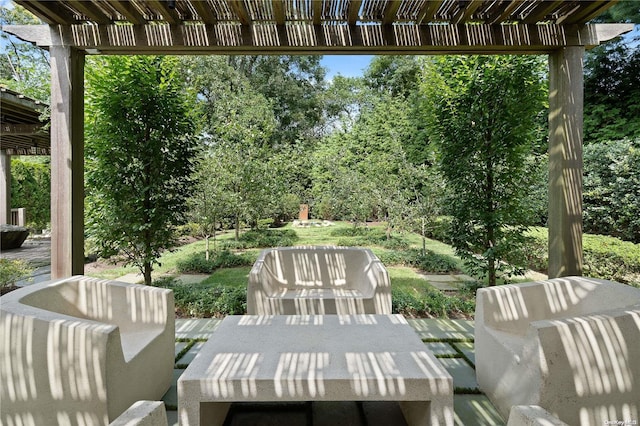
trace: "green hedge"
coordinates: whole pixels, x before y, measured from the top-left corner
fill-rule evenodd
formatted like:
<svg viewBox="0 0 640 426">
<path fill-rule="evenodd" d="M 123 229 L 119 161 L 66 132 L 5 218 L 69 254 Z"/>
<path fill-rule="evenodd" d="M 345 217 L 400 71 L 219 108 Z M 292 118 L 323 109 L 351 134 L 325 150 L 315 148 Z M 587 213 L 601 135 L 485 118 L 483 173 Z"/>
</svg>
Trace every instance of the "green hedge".
<svg viewBox="0 0 640 426">
<path fill-rule="evenodd" d="M 449 296 L 436 289 L 428 289 L 423 293 L 412 293 L 392 287 L 392 309 L 393 313 L 403 314 L 408 317 L 433 318 L 451 318 L 468 317 L 473 315 L 475 308 L 475 299 L 472 293 Z"/>
<path fill-rule="evenodd" d="M 177 262 L 177 269 L 179 273 L 196 273 L 209 274 L 220 268 L 228 268 L 242 266 L 252 266 L 256 259 L 255 255 L 247 253 L 239 254 L 235 254 L 228 250 L 217 251 L 211 252 L 209 260 L 207 260 L 204 252 L 199 252 L 194 254 L 183 260 Z"/>
<path fill-rule="evenodd" d="M 583 239 L 584 265 L 584 276 L 612 280 L 640 287 L 640 245 L 625 241 L 612 237 L 600 235 L 584 234 Z M 535 270 L 546 273 L 548 269 L 548 237 L 546 228 L 534 228 L 529 232 L 528 253 L 529 268 Z"/>
<path fill-rule="evenodd" d="M 50 174 L 50 165 L 47 163 L 40 163 L 11 158 L 11 205 L 15 208 L 26 208 L 27 227 L 39 230 L 45 229 L 49 226 L 50 220 L 50 191 L 51 187 Z"/>
<path fill-rule="evenodd" d="M 166 288 L 173 290 L 175 307 L 177 315 L 181 317 L 196 317 L 200 318 L 217 317 L 221 317 L 227 315 L 241 315 L 246 313 L 246 287 L 208 286 L 204 286 L 200 284 L 185 284 L 172 278 L 164 278 L 154 282 L 155 286 Z"/>
<path fill-rule="evenodd" d="M 411 249 L 407 250 L 392 250 L 384 252 L 380 252 L 377 254 L 381 261 L 387 266 L 405 266 L 414 267 L 426 272 L 439 273 L 452 273 L 459 272 L 458 264 L 455 258 L 428 250 L 424 253 L 419 249 Z"/>
<path fill-rule="evenodd" d="M 238 241 L 225 241 L 223 247 L 227 249 L 241 249 L 258 248 L 279 247 L 292 246 L 299 239 L 295 231 L 291 229 L 264 229 L 262 230 L 254 230 L 248 231 L 240 235 Z"/>
</svg>

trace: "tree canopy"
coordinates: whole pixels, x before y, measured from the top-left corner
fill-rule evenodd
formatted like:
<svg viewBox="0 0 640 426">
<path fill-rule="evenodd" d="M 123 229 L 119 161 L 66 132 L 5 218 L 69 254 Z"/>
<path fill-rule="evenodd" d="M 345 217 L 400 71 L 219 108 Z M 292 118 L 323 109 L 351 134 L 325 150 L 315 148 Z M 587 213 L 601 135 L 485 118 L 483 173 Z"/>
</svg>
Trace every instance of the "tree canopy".
<svg viewBox="0 0 640 426">
<path fill-rule="evenodd" d="M 136 57 L 103 57 L 90 64 L 87 85 L 87 111 L 86 176 L 89 231 L 104 255 L 123 253 L 128 262 L 138 266 L 147 284 L 151 284 L 151 271 L 161 252 L 175 243 L 174 227 L 184 221 L 186 202 L 192 183 L 191 177 L 196 145 L 189 101 L 177 76 L 177 60 L 169 57 L 140 56 Z"/>
</svg>

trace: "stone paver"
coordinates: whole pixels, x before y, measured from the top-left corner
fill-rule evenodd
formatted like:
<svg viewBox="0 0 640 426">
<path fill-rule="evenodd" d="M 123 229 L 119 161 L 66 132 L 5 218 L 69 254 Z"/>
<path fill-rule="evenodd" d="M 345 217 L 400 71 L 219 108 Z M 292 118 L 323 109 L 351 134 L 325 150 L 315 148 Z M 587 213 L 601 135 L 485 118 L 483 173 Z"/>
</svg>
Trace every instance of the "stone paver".
<svg viewBox="0 0 640 426">
<path fill-rule="evenodd" d="M 204 342 L 196 342 L 181 358 L 176 361 L 177 366 L 178 365 L 187 365 L 191 363 L 204 344 Z"/>
<path fill-rule="evenodd" d="M 415 329 L 422 339 L 435 340 L 473 340 L 474 334 L 473 321 L 465 320 L 430 319 L 408 319 L 409 324 Z"/>
<path fill-rule="evenodd" d="M 453 378 L 454 388 L 459 389 L 471 390 L 478 391 L 478 385 L 476 378 L 475 370 L 462 358 L 440 358 L 439 360 L 441 363 Z"/>
<path fill-rule="evenodd" d="M 474 343 L 472 342 L 456 342 L 451 344 L 459 350 L 459 351 L 463 353 L 465 357 L 475 365 L 475 350 Z"/>
<path fill-rule="evenodd" d="M 176 319 L 176 339 L 206 339 L 210 338 L 215 329 L 219 324 L 221 320 L 217 319 L 207 319 Z"/>
<path fill-rule="evenodd" d="M 448 343 L 442 342 L 428 342 L 424 344 L 436 357 L 449 356 L 459 356 L 458 352 Z"/>
<path fill-rule="evenodd" d="M 175 356 L 177 357 L 180 352 L 187 347 L 188 343 L 186 342 L 176 342 L 175 349 Z"/>
<path fill-rule="evenodd" d="M 459 426 L 501 426 L 505 425 L 505 421 L 500 416 L 487 397 L 483 395 L 454 395 L 455 424 Z"/>
</svg>

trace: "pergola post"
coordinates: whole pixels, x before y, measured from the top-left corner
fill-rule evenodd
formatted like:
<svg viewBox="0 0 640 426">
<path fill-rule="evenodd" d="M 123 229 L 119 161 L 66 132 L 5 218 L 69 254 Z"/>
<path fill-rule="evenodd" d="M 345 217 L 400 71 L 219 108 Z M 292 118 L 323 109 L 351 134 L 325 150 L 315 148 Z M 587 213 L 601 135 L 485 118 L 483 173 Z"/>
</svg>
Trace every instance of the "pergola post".
<svg viewBox="0 0 640 426">
<path fill-rule="evenodd" d="M 6 153 L 6 151 L 0 151 L 0 187 L 2 190 L 2 194 L 0 197 L 0 224 L 11 224 L 11 156 Z"/>
<path fill-rule="evenodd" d="M 583 262 L 582 241 L 582 191 L 583 171 L 582 152 L 583 130 L 583 57 L 585 49 L 578 47 L 563 47 L 549 55 L 549 221 L 549 262 L 548 273 L 550 278 L 574 275 L 582 275 Z"/>
<path fill-rule="evenodd" d="M 84 103 L 84 52 L 70 47 L 53 45 L 50 49 L 51 67 L 51 214 L 52 235 L 51 240 L 51 275 L 54 279 L 84 273 Z"/>
</svg>

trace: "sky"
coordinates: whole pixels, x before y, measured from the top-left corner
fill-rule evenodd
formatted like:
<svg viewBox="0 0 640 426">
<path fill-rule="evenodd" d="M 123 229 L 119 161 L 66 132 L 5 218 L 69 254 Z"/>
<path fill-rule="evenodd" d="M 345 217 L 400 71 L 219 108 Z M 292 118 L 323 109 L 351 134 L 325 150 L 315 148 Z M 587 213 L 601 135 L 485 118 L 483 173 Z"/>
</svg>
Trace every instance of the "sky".
<svg viewBox="0 0 640 426">
<path fill-rule="evenodd" d="M 335 75 L 339 74 L 345 77 L 354 77 L 361 76 L 366 68 L 367 68 L 373 56 L 369 55 L 325 55 L 321 61 L 321 65 L 327 69 L 327 80 L 331 81 Z"/>
</svg>

